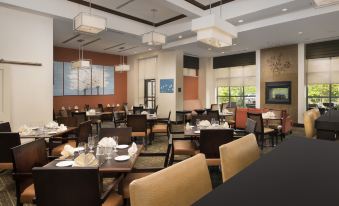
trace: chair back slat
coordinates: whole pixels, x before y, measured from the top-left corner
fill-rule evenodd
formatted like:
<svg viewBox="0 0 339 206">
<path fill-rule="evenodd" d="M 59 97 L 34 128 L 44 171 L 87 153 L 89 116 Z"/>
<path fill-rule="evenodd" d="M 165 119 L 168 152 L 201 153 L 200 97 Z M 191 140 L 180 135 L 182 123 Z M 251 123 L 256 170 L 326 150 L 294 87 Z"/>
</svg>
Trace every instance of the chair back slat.
<svg viewBox="0 0 339 206">
<path fill-rule="evenodd" d="M 207 159 L 212 158 L 220 158 L 219 149 L 220 146 L 229 142 L 233 141 L 233 129 L 202 129 L 200 133 L 199 144 L 199 148 L 201 153 L 205 154 L 205 155 Z"/>
<path fill-rule="evenodd" d="M 254 120 L 256 123 L 256 127 L 255 132 L 258 133 L 263 133 L 264 131 L 264 127 L 262 115 L 261 113 L 248 113 L 247 116 L 248 114 L 248 118 Z"/>
<path fill-rule="evenodd" d="M 147 116 L 145 115 L 127 115 L 127 127 L 131 127 L 132 128 L 132 132 L 146 132 L 147 128 Z"/>
<path fill-rule="evenodd" d="M 103 137 L 107 137 L 118 136 L 119 138 L 119 144 L 131 144 L 132 127 L 128 127 L 126 128 L 103 128 L 100 130 L 100 134 L 99 136 L 101 140 Z"/>
<path fill-rule="evenodd" d="M 0 132 L 0 163 L 12 163 L 12 159 L 11 148 L 12 148 L 21 144 L 20 139 L 20 137 L 19 133 L 4 132 Z"/>
<path fill-rule="evenodd" d="M 73 112 L 71 113 L 72 117 L 73 117 L 77 118 L 78 124 L 79 124 L 86 121 L 87 117 L 86 119 L 86 112 Z"/>
<path fill-rule="evenodd" d="M 86 143 L 88 142 L 88 138 L 91 134 L 92 136 L 92 128 L 91 121 L 87 121 L 80 123 L 78 132 L 78 136 L 77 143 L 82 142 L 86 142 Z"/>
<path fill-rule="evenodd" d="M 245 131 L 247 132 L 245 133 L 255 133 L 256 129 L 256 121 L 253 120 L 249 118 L 247 118 Z"/>
<path fill-rule="evenodd" d="M 217 110 L 208 110 L 207 113 L 207 115 L 211 117 L 211 120 L 213 118 L 217 121 L 219 122 L 219 118 L 220 120 L 219 115 L 219 111 Z"/>
<path fill-rule="evenodd" d="M 38 206 L 61 206 L 59 205 L 68 206 L 76 205 L 87 206 L 97 206 L 101 205 L 99 183 L 99 175 L 98 168 L 51 168 L 39 167 L 33 169 L 33 173 L 34 183 L 36 198 L 36 202 Z"/>
<path fill-rule="evenodd" d="M 10 123 L 8 122 L 3 122 L 5 123 L 0 123 L 0 132 L 11 132 L 11 130 Z"/>
</svg>

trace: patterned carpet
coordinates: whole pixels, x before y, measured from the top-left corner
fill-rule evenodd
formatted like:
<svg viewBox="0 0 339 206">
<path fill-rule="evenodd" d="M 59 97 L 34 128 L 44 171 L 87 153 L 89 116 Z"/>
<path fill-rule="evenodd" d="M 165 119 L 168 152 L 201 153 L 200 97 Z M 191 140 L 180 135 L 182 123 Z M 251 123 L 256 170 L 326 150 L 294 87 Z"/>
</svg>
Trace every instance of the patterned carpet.
<svg viewBox="0 0 339 206">
<path fill-rule="evenodd" d="M 15 187 L 14 182 L 12 178 L 11 171 L 1 171 L 0 176 L 0 206 L 13 206 L 16 204 L 15 191 Z M 164 162 L 164 157 L 139 157 L 136 163 L 136 168 L 155 167 L 162 167 Z M 167 137 L 163 136 L 156 136 L 152 144 L 153 145 L 149 145 L 147 151 L 143 151 L 152 153 L 157 152 L 166 152 L 167 146 Z M 222 183 L 221 173 L 218 167 L 209 168 L 211 176 L 213 187 L 215 187 Z M 303 128 L 293 128 L 293 134 L 296 135 L 304 136 Z M 271 146 L 264 149 L 263 154 L 265 154 L 272 150 Z M 176 159 L 182 159 L 187 158 L 182 156 L 180 157 L 176 157 Z M 105 123 L 104 127 L 110 127 L 110 124 Z M 183 137 L 183 135 L 176 135 L 176 137 Z M 180 127 L 179 125 L 176 127 Z M 27 206 L 29 205 L 24 205 Z"/>
</svg>

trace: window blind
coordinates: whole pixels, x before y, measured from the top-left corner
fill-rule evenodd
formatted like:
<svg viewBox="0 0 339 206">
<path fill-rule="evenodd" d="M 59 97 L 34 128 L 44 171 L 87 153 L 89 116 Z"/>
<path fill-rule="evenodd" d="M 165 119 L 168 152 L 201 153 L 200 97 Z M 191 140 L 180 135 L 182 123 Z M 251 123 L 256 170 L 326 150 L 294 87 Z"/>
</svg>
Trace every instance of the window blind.
<svg viewBox="0 0 339 206">
<path fill-rule="evenodd" d="M 329 58 L 309 59 L 307 61 L 307 80 L 308 84 L 338 84 L 339 82 L 339 57 L 333 57 Z"/>
<path fill-rule="evenodd" d="M 249 65 L 247 66 L 241 66 L 237 67 L 223 68 L 215 70 L 214 69 L 214 73 L 216 78 L 216 83 L 217 87 L 224 86 L 255 86 L 256 84 L 256 66 L 254 65 Z"/>
</svg>

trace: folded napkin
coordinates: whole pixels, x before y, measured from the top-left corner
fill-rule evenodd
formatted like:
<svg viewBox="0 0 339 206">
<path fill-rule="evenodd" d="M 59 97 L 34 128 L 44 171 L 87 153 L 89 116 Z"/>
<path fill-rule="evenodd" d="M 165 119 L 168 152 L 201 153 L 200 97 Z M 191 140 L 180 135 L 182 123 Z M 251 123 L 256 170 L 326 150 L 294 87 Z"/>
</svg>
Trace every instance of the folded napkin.
<svg viewBox="0 0 339 206">
<path fill-rule="evenodd" d="M 192 128 L 188 122 L 187 123 L 185 127 L 185 130 L 191 130 Z"/>
<path fill-rule="evenodd" d="M 119 104 L 115 105 L 118 107 L 121 105 Z"/>
<path fill-rule="evenodd" d="M 95 109 L 91 109 L 87 111 L 86 114 L 91 114 L 89 115 L 94 114 L 96 113 Z"/>
<path fill-rule="evenodd" d="M 63 151 L 61 153 L 62 157 L 61 155 L 60 159 L 65 159 L 71 156 L 74 156 L 75 147 L 74 149 L 71 145 L 67 144 L 64 146 L 64 147 Z"/>
<path fill-rule="evenodd" d="M 110 104 L 107 104 L 107 107 L 110 107 Z"/>
<path fill-rule="evenodd" d="M 61 110 L 65 110 L 65 107 L 63 106 L 62 105 Z"/>
<path fill-rule="evenodd" d="M 95 156 L 91 153 L 86 153 L 88 154 L 83 153 L 78 156 L 78 157 L 74 159 L 73 167 L 97 167 L 99 165 L 98 162 L 98 161 Z"/>
<path fill-rule="evenodd" d="M 229 109 L 223 109 L 222 112 L 224 114 L 233 114 L 233 112 L 228 110 Z"/>
<path fill-rule="evenodd" d="M 211 123 L 207 120 L 203 120 L 199 122 L 199 126 L 206 127 L 212 126 L 211 125 Z"/>
<path fill-rule="evenodd" d="M 262 114 L 262 117 L 265 118 L 274 118 L 275 116 L 274 112 L 270 111 L 267 112 Z"/>
<path fill-rule="evenodd" d="M 225 122 L 222 126 L 222 127 L 227 129 L 230 128 L 228 122 Z"/>
<path fill-rule="evenodd" d="M 63 125 L 65 124 L 60 124 L 60 125 L 57 130 L 57 132 L 62 132 L 67 130 L 67 126 Z"/>
<path fill-rule="evenodd" d="M 58 123 L 54 121 L 52 121 L 48 122 L 45 126 L 47 128 L 58 128 L 59 127 Z"/>
<path fill-rule="evenodd" d="M 21 135 L 28 135 L 32 133 L 32 129 L 26 125 L 24 125 L 20 127 L 19 130 L 18 130 Z"/>
<path fill-rule="evenodd" d="M 104 147 L 112 147 L 116 145 L 116 144 L 115 140 L 111 137 L 103 137 L 98 143 L 99 146 Z"/>
<path fill-rule="evenodd" d="M 142 111 L 141 114 L 146 115 L 144 114 L 148 115 L 148 112 L 146 111 Z"/>
<path fill-rule="evenodd" d="M 136 155 L 136 153 L 138 149 L 136 143 L 133 142 L 131 146 L 128 150 L 128 152 L 129 156 L 133 156 L 135 153 Z"/>
<path fill-rule="evenodd" d="M 78 110 L 78 106 L 76 105 L 75 104 L 74 109 Z"/>
</svg>

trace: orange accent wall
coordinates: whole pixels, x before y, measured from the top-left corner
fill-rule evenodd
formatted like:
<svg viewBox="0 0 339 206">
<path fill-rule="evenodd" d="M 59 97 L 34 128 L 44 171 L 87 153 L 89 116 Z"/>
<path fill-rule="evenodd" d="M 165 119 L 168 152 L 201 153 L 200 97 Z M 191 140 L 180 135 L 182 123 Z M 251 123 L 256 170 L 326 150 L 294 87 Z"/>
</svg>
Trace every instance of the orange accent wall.
<svg viewBox="0 0 339 206">
<path fill-rule="evenodd" d="M 184 76 L 184 100 L 187 100 L 198 99 L 198 77 L 196 77 Z"/>
<path fill-rule="evenodd" d="M 54 110 L 59 110 L 63 106 L 72 106 L 77 105 L 81 108 L 83 108 L 85 104 L 89 104 L 92 107 L 96 107 L 100 103 L 104 105 L 111 104 L 121 104 L 127 102 L 127 72 L 115 72 L 114 79 L 114 95 L 107 95 L 85 96 L 57 96 L 53 98 L 54 106 Z M 102 53 L 92 52 L 88 51 L 84 51 L 84 58 L 92 59 L 92 64 L 95 64 L 107 66 L 118 65 L 120 62 L 120 56 Z M 54 60 L 59 61 L 70 62 L 78 59 L 78 50 L 58 47 L 54 47 Z"/>
</svg>

